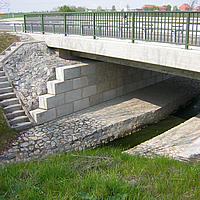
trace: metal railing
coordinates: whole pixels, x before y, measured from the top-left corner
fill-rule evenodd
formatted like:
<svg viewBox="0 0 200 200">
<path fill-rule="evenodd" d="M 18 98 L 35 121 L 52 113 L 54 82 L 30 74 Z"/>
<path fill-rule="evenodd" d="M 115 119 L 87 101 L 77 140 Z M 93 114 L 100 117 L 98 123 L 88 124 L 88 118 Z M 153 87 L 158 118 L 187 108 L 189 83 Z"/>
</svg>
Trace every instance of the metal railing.
<svg viewBox="0 0 200 200">
<path fill-rule="evenodd" d="M 105 37 L 125 39 L 129 39 L 133 41 L 138 40 L 169 43 L 184 45 L 187 50 L 189 46 L 200 46 L 200 12 L 170 12 L 166 11 L 162 12 L 156 11 L 141 11 L 137 12 L 95 12 L 73 13 L 54 13 L 32 14 L 24 15 L 24 28 L 25 32 L 56 33 L 67 35 L 73 34 L 80 35 L 93 36 L 94 40 L 97 37 Z"/>
</svg>

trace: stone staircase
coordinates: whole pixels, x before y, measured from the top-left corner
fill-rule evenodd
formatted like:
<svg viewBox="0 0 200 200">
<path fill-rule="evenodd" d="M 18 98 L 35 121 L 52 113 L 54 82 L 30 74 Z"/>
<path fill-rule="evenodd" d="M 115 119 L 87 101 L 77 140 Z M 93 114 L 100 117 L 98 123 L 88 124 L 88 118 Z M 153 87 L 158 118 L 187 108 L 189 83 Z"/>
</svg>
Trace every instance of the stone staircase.
<svg viewBox="0 0 200 200">
<path fill-rule="evenodd" d="M 16 94 L 4 71 L 2 66 L 0 66 L 0 104 L 3 110 L 4 114 L 5 118 L 6 117 L 8 125 L 12 128 L 16 129 L 17 130 L 21 130 L 29 128 L 33 125 L 32 124 L 29 119 L 25 113 L 25 112 L 17 97 L 16 98 Z M 16 49 L 20 46 L 21 43 L 14 43 L 14 45 L 12 45 L 3 52 L 0 55 L 0 61 L 2 61 L 8 56 Z"/>
</svg>

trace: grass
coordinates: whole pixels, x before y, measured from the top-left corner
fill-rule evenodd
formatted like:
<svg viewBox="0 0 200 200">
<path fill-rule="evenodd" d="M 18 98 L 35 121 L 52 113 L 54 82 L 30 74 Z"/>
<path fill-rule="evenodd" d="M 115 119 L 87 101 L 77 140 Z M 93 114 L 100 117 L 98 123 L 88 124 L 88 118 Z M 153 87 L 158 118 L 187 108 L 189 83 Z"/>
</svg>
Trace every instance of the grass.
<svg viewBox="0 0 200 200">
<path fill-rule="evenodd" d="M 70 153 L 52 156 L 42 160 L 35 160 L 24 163 L 19 163 L 0 168 L 0 195 L 2 199 L 64 199 L 131 199 L 168 199 L 199 199 L 200 195 L 199 191 L 200 187 L 200 167 L 198 162 L 184 163 L 166 158 L 161 157 L 149 158 L 128 155 L 121 153 L 122 149 L 118 148 L 102 147 L 103 148 L 90 149 L 80 152 L 72 152 L 81 157 L 73 157 Z"/>
<path fill-rule="evenodd" d="M 8 127 L 6 122 L 3 116 L 2 111 L 0 106 L 0 153 L 4 150 L 6 150 L 17 137 L 18 135 L 18 133 L 12 129 L 11 129 Z M 19 38 L 17 36 L 9 34 L 10 33 L 0 33 L 0 52 L 1 52 L 9 46 L 14 42 L 20 41 L 19 40 Z"/>
<path fill-rule="evenodd" d="M 11 129 L 8 127 L 5 119 L 2 113 L 1 108 L 0 109 L 0 153 L 5 150 L 9 148 L 14 140 L 17 139 L 18 135 L 18 134 L 15 130 Z"/>
<path fill-rule="evenodd" d="M 1 33 L 0 34 L 0 53 L 4 50 L 14 42 L 20 41 L 18 37 L 16 35 L 12 35 L 8 33 L 3 32 Z"/>
</svg>

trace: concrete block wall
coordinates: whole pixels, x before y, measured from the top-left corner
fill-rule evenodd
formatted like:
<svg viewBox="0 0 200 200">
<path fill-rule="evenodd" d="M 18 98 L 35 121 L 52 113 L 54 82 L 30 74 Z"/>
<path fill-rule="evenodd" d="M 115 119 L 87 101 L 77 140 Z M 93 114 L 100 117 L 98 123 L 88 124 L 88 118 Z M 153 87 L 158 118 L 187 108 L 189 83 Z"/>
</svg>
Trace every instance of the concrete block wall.
<svg viewBox="0 0 200 200">
<path fill-rule="evenodd" d="M 47 88 L 48 94 L 43 95 L 39 97 L 39 108 L 30 112 L 36 123 L 40 124 L 66 115 L 89 107 L 134 91 L 148 86 L 169 78 L 170 78 L 170 75 L 163 74 L 156 72 L 130 67 L 114 64 L 104 62 L 94 61 L 88 61 L 88 64 L 79 64 L 71 66 L 67 66 L 56 68 L 56 80 L 51 81 L 47 82 Z"/>
</svg>

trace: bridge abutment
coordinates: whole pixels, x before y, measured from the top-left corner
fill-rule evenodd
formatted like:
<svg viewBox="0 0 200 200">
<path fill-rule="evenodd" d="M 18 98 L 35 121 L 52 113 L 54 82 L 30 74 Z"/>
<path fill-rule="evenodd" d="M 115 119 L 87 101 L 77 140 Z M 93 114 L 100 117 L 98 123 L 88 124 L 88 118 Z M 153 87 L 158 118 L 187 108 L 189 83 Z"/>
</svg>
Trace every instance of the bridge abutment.
<svg viewBox="0 0 200 200">
<path fill-rule="evenodd" d="M 154 72 L 150 70 L 146 70 L 115 64 L 103 62 L 95 61 L 88 60 L 87 63 L 78 64 L 70 66 L 65 66 L 56 68 L 56 80 L 50 81 L 47 82 L 47 86 L 48 94 L 43 95 L 39 97 L 39 108 L 30 112 L 36 123 L 39 124 L 56 119 L 63 116 L 70 114 L 101 103 L 137 90 L 162 81 L 171 77 L 170 75 Z"/>
</svg>

